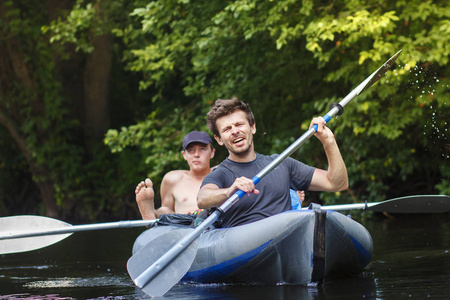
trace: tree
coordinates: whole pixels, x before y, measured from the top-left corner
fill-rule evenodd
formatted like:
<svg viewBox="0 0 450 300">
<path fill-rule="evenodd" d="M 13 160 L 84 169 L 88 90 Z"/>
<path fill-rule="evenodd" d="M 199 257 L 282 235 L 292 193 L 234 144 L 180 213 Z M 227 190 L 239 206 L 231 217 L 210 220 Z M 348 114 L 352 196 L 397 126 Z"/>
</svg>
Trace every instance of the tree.
<svg viewBox="0 0 450 300">
<path fill-rule="evenodd" d="M 140 17 L 142 26 L 121 33 L 129 36 L 139 30 L 150 36 L 149 43 L 144 47 L 131 49 L 130 69 L 145 74 L 140 87 L 158 87 L 160 92 L 154 101 L 166 101 L 164 91 L 175 77 L 182 83 L 184 96 L 202 99 L 203 114 L 215 99 L 236 96 L 251 103 L 257 116 L 259 135 L 256 141 L 260 152 L 277 152 L 283 149 L 299 135 L 299 117 L 303 120 L 301 129 L 307 129 L 311 116 L 325 112 L 329 104 L 344 96 L 399 49 L 404 49 L 396 67 L 376 85 L 359 97 L 346 111 L 345 116 L 332 123 L 346 157 L 351 180 L 350 194 L 343 195 L 322 195 L 332 201 L 338 197 L 345 200 L 350 197 L 377 201 L 384 197 L 416 193 L 449 193 L 448 163 L 449 156 L 448 137 L 448 64 L 450 28 L 448 19 L 450 10 L 444 1 L 348 1 L 338 2 L 292 1 L 186 1 L 163 0 L 150 2 L 145 6 L 135 9 L 133 15 Z M 295 156 L 319 166 L 325 161 L 323 157 L 310 157 L 319 145 L 313 141 L 301 149 Z"/>
<path fill-rule="evenodd" d="M 51 216 L 74 216 L 73 209 L 78 205 L 85 208 L 90 203 L 98 208 L 85 209 L 82 214 L 92 217 L 99 212 L 94 212 L 108 200 L 99 200 L 109 193 L 100 193 L 107 185 L 104 180 L 91 178 L 103 174 L 108 174 L 108 168 L 113 163 L 106 158 L 102 140 L 109 123 L 110 115 L 108 110 L 110 98 L 109 85 L 113 52 L 112 29 L 110 18 L 120 9 L 109 1 L 96 1 L 82 6 L 83 1 L 77 1 L 73 7 L 71 2 L 49 0 L 45 2 L 33 1 L 3 1 L 0 5 L 2 24 L 2 42 L 0 46 L 2 56 L 0 102 L 0 122 L 11 136 L 22 156 L 28 165 L 32 180 L 39 188 L 42 206 L 37 202 L 34 209 L 27 212 L 42 213 Z M 97 157 L 103 157 L 107 163 L 97 161 Z"/>
<path fill-rule="evenodd" d="M 184 166 L 179 147 L 182 136 L 190 130 L 206 129 L 204 115 L 215 99 L 236 96 L 250 103 L 257 119 L 257 150 L 263 153 L 281 152 L 307 128 L 311 117 L 327 112 L 329 103 L 337 102 L 399 49 L 404 49 L 394 69 L 345 108 L 345 114 L 330 123 L 344 154 L 351 180 L 350 193 L 324 193 L 320 196 L 329 202 L 363 199 L 375 201 L 388 197 L 421 193 L 450 193 L 450 151 L 448 138 L 449 110 L 449 64 L 450 10 L 445 1 L 294 1 L 290 0 L 268 1 L 244 0 L 234 1 L 144 0 L 10 1 L 0 2 L 1 29 L 0 52 L 0 135 L 2 148 L 0 152 L 0 177 L 6 179 L 0 186 L 0 209 L 2 213 L 19 212 L 18 203 L 24 202 L 22 213 L 39 213 L 89 219 L 138 215 L 132 194 L 136 183 L 146 175 L 151 175 L 157 185 L 166 171 Z M 312 139 L 293 155 L 311 165 L 326 167 L 320 144 Z M 226 152 L 219 148 L 216 163 L 225 157 Z M 27 193 L 9 193 L 28 186 Z"/>
<path fill-rule="evenodd" d="M 34 9 L 33 5 L 23 8 L 10 1 L 5 1 L 0 4 L 0 11 L 2 22 L 2 41 L 1 48 L 2 66 L 1 70 L 2 74 L 0 114 L 0 122 L 7 130 L 25 159 L 29 166 L 35 182 L 39 188 L 47 214 L 51 216 L 57 216 L 57 207 L 54 195 L 56 191 L 50 179 L 52 171 L 43 163 L 44 155 L 41 147 L 39 150 L 38 142 L 48 138 L 45 134 L 56 122 L 65 116 L 64 110 L 60 110 L 63 100 L 54 92 L 59 90 L 60 86 L 52 79 L 54 67 L 50 58 L 52 53 L 45 45 L 47 41 L 40 39 L 40 33 L 32 28 L 31 23 L 39 20 L 43 16 L 33 15 L 27 9 Z M 62 130 L 59 125 L 56 130 Z"/>
</svg>

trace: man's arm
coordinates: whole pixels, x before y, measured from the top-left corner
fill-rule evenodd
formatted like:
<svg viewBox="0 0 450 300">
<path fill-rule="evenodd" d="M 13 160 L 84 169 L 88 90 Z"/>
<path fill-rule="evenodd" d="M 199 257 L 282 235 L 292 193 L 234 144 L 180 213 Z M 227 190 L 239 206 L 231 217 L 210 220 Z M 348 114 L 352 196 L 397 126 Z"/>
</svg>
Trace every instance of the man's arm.
<svg viewBox="0 0 450 300">
<path fill-rule="evenodd" d="M 176 184 L 181 178 L 175 171 L 171 171 L 164 176 L 161 185 L 160 193 L 161 195 L 161 207 L 156 210 L 156 218 L 163 214 L 171 214 L 175 213 L 175 200 L 173 195 L 173 191 Z"/>
<path fill-rule="evenodd" d="M 228 188 L 220 188 L 215 184 L 210 183 L 203 186 L 200 190 L 197 197 L 197 203 L 199 208 L 204 209 L 209 209 L 215 206 L 217 207 L 221 205 L 238 190 L 241 190 L 247 193 L 259 194 L 259 190 L 255 189 L 255 185 L 252 179 L 244 177 L 239 177 L 234 181 L 233 185 Z"/>
<path fill-rule="evenodd" d="M 317 136 L 322 143 L 328 160 L 328 170 L 316 169 L 313 175 L 309 189 L 313 191 L 342 191 L 348 189 L 348 176 L 346 167 L 338 146 L 333 133 L 329 128 L 325 126 L 326 122 L 322 117 L 314 118 L 311 122 L 311 126 L 314 124 L 318 124 L 318 129 L 315 135 Z"/>
</svg>

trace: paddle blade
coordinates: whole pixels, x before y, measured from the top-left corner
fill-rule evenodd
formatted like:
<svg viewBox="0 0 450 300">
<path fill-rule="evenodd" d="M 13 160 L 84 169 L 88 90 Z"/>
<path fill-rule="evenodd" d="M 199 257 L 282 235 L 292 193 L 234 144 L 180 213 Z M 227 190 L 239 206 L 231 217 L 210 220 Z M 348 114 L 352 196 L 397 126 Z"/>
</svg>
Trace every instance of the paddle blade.
<svg viewBox="0 0 450 300">
<path fill-rule="evenodd" d="M 363 91 L 368 89 L 370 87 L 381 78 L 385 75 L 387 71 L 391 68 L 395 61 L 398 57 L 402 51 L 403 50 L 399 50 L 399 51 L 383 64 L 375 73 L 371 78 L 370 81 L 366 84 L 362 90 L 357 93 L 359 94 Z"/>
<path fill-rule="evenodd" d="M 41 229 L 44 231 L 48 228 L 55 228 L 70 227 L 71 225 L 62 221 L 46 217 L 38 216 L 13 216 L 9 217 L 4 217 L 0 218 L 0 235 L 6 235 L 30 231 L 30 230 L 37 231 Z M 72 234 L 71 233 L 63 234 L 43 236 L 28 237 L 9 239 L 0 239 L 0 254 L 4 254 L 24 252 L 35 250 L 52 245 L 66 238 Z"/>
<path fill-rule="evenodd" d="M 148 244 L 135 253 L 127 262 L 127 270 L 133 280 L 140 276 L 145 271 L 156 261 L 167 252 L 177 245 L 178 242 L 186 236 L 192 233 L 192 228 L 175 230 L 164 234 L 154 239 Z M 147 294 L 154 297 L 163 295 L 170 289 L 185 275 L 191 266 L 197 253 L 198 241 L 198 237 L 182 252 L 177 256 L 152 279 L 141 289 Z"/>
<path fill-rule="evenodd" d="M 393 199 L 377 203 L 372 206 L 368 203 L 367 210 L 378 212 L 401 213 L 442 213 L 450 211 L 450 196 L 440 195 L 415 195 L 413 196 L 407 196 Z"/>
</svg>

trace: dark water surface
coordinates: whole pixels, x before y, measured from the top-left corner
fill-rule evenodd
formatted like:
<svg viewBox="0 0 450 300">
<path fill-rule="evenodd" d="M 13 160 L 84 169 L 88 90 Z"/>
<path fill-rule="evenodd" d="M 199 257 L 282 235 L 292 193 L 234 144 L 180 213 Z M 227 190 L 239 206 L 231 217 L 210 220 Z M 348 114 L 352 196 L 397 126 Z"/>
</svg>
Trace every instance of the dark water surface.
<svg viewBox="0 0 450 300">
<path fill-rule="evenodd" d="M 164 298 L 173 299 L 403 299 L 450 298 L 450 214 L 433 214 L 431 215 L 396 215 L 391 219 L 381 215 L 361 223 L 370 231 L 374 241 L 374 254 L 371 262 L 363 273 L 353 277 L 307 286 L 192 285 L 175 286 Z M 18 254 L 0 255 L 0 299 L 149 299 L 146 295 L 133 285 L 126 270 L 126 262 L 130 255 L 134 240 L 142 230 L 134 228 L 83 232 L 76 233 L 68 238 L 52 246 L 36 251 Z"/>
</svg>

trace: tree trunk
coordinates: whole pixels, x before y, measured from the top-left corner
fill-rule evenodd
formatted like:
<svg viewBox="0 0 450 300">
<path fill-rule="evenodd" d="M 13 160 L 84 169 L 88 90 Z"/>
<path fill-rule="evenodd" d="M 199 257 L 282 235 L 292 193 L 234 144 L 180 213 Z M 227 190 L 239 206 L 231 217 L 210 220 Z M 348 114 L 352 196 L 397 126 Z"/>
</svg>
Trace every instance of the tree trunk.
<svg viewBox="0 0 450 300">
<path fill-rule="evenodd" d="M 99 35 L 92 33 L 90 39 L 94 47 L 93 53 L 88 54 L 85 67 L 84 76 L 84 106 L 85 116 L 84 129 L 86 141 L 89 148 L 94 144 L 102 141 L 105 133 L 109 126 L 109 84 L 112 58 L 113 44 L 111 34 L 107 33 Z M 97 6 L 97 11 L 96 18 L 102 22 L 107 22 L 107 17 L 104 8 L 110 1 L 101 1 Z"/>
</svg>

